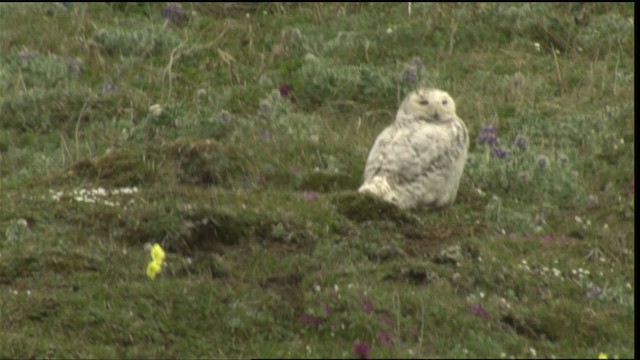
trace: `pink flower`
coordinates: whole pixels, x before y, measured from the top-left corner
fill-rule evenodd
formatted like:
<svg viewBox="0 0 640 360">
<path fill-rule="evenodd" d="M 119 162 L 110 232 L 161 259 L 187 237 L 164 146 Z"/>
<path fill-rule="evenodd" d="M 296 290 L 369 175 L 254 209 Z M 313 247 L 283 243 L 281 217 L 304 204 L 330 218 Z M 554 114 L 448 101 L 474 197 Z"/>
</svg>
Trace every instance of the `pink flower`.
<svg viewBox="0 0 640 360">
<path fill-rule="evenodd" d="M 388 314 L 379 314 L 377 317 L 379 322 L 383 324 L 384 324 L 390 328 L 393 328 L 393 322 L 391 318 Z"/>
<path fill-rule="evenodd" d="M 284 97 L 288 96 L 291 90 L 291 88 L 287 85 L 283 85 L 279 87 L 279 89 L 280 95 Z"/>
<path fill-rule="evenodd" d="M 365 296 L 361 293 L 358 297 L 362 307 L 365 312 L 365 313 L 370 314 L 373 310 L 373 304 L 370 299 Z"/>
<path fill-rule="evenodd" d="M 304 195 L 305 200 L 310 201 L 308 202 L 312 202 L 318 199 L 318 194 L 313 192 L 305 192 Z"/>
<path fill-rule="evenodd" d="M 325 319 L 321 318 L 308 314 L 307 315 L 306 313 L 299 316 L 298 320 L 304 324 L 311 327 L 316 327 L 320 325 L 325 322 Z"/>
<path fill-rule="evenodd" d="M 469 310 L 472 314 L 481 318 L 484 320 L 489 320 L 491 316 L 490 315 L 480 304 L 472 304 L 469 306 Z"/>
<path fill-rule="evenodd" d="M 393 341 L 391 337 L 388 333 L 381 331 L 382 332 L 378 332 L 377 336 L 380 342 L 386 346 L 388 347 L 392 347 L 393 345 Z"/>
<path fill-rule="evenodd" d="M 358 342 L 354 342 L 353 344 L 353 348 L 357 358 L 362 359 L 369 359 L 369 356 L 370 348 L 369 344 L 362 342 L 364 343 Z"/>
</svg>

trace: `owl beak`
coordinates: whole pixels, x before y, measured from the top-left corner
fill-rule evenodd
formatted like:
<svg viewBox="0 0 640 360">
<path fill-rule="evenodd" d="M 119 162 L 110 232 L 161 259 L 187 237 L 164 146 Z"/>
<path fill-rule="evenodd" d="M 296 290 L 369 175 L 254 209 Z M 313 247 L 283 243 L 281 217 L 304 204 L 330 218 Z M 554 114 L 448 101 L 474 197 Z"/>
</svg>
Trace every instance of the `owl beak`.
<svg viewBox="0 0 640 360">
<path fill-rule="evenodd" d="M 439 116 L 439 115 L 437 111 L 434 113 L 434 117 L 437 121 L 438 120 L 440 119 Z"/>
</svg>

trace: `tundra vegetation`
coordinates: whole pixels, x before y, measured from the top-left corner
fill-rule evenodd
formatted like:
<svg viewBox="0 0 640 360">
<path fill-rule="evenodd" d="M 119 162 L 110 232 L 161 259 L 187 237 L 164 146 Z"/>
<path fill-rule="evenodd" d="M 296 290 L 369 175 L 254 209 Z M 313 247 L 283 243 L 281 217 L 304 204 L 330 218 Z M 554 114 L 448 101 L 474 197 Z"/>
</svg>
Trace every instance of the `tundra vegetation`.
<svg viewBox="0 0 640 360">
<path fill-rule="evenodd" d="M 73 3 L 0 4 L 0 358 L 381 357 L 597 357 L 634 357 L 634 3 L 511 4 L 409 3 L 378 4 L 138 3 Z M 456 99 L 458 115 L 467 123 L 472 143 L 456 204 L 438 212 L 402 211 L 358 192 L 367 154 L 377 134 L 392 121 L 401 98 L 416 86 L 439 87 Z M 162 261 L 152 261 L 154 278 L 147 277 L 150 246 L 157 243 L 166 251 Z"/>
</svg>

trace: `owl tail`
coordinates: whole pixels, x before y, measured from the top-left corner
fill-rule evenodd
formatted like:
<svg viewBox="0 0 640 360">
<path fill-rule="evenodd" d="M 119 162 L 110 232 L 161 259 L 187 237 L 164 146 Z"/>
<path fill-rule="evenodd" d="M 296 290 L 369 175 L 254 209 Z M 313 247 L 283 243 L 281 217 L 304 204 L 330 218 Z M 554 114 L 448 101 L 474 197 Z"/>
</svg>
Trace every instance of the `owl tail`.
<svg viewBox="0 0 640 360">
<path fill-rule="evenodd" d="M 386 177 L 375 176 L 368 180 L 359 188 L 358 192 L 365 193 L 363 192 L 368 192 L 381 198 L 385 199 L 390 192 L 391 188 L 386 178 Z"/>
</svg>

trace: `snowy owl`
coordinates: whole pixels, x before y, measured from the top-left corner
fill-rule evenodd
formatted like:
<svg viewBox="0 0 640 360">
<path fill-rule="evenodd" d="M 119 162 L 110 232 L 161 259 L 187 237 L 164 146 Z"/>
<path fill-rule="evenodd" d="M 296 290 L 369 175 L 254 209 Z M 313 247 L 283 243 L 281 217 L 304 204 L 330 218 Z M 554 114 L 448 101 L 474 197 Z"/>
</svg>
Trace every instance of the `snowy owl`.
<svg viewBox="0 0 640 360">
<path fill-rule="evenodd" d="M 403 209 L 419 207 L 438 208 L 452 204 L 455 200 L 468 151 L 469 144 L 466 126 L 456 114 L 454 101 L 448 93 L 438 89 L 420 88 L 410 93 L 403 101 L 397 113 L 395 122 L 380 133 L 369 154 L 364 173 L 364 184 L 359 188 L 359 192 L 368 192 Z"/>
</svg>

